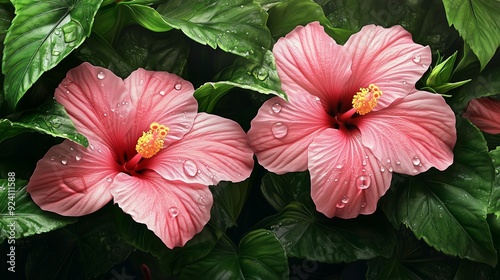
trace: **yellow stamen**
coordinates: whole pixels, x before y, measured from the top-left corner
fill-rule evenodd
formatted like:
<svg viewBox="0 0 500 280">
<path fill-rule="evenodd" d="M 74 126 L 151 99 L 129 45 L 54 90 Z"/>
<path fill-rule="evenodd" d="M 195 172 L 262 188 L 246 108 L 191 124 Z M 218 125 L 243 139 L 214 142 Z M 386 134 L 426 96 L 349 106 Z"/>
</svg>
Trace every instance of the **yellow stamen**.
<svg viewBox="0 0 500 280">
<path fill-rule="evenodd" d="M 169 128 L 156 122 L 152 122 L 150 126 L 150 130 L 147 132 L 143 132 L 143 134 L 138 140 L 136 145 L 136 149 L 137 153 L 141 155 L 144 158 L 150 158 L 159 152 L 163 148 L 164 140 L 167 135 L 169 131 Z"/>
<path fill-rule="evenodd" d="M 375 106 L 377 105 L 377 101 L 381 96 L 383 94 L 379 87 L 373 84 L 369 84 L 368 88 L 360 88 L 360 92 L 357 92 L 352 101 L 353 107 L 359 115 L 364 115 L 372 111 Z"/>
</svg>

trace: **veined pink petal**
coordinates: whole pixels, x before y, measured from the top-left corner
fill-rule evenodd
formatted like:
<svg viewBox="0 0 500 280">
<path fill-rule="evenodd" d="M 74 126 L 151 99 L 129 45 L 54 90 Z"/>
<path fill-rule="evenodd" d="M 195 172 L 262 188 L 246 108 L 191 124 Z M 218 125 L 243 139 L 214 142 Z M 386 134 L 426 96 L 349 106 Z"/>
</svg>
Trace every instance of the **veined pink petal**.
<svg viewBox="0 0 500 280">
<path fill-rule="evenodd" d="M 325 106 L 338 103 L 345 84 L 351 75 L 351 59 L 346 50 L 325 33 L 323 27 L 317 22 L 313 22 L 304 27 L 299 26 L 283 38 L 279 39 L 272 49 L 276 59 L 278 73 L 282 82 L 282 88 L 287 94 L 290 101 L 295 101 L 297 95 L 310 94 L 319 97 Z"/>
<path fill-rule="evenodd" d="M 118 151 L 123 151 L 123 139 L 127 134 L 132 122 L 132 118 L 135 112 L 135 107 L 131 106 L 130 96 L 121 78 L 118 77 L 107 69 L 101 67 L 97 67 L 85 62 L 79 66 L 70 70 L 64 79 L 56 90 L 55 95 L 56 100 L 64 106 L 68 114 L 79 132 L 88 138 L 98 140 L 107 146 L 112 147 Z"/>
<path fill-rule="evenodd" d="M 303 171 L 307 169 L 307 148 L 314 138 L 324 130 L 330 127 L 330 117 L 325 111 L 321 104 L 319 97 L 315 97 L 308 94 L 297 95 L 293 101 L 287 102 L 277 97 L 271 99 L 265 102 L 259 110 L 257 116 L 251 121 L 251 128 L 248 132 L 250 143 L 255 152 L 260 164 L 270 171 L 279 174 L 298 171 Z"/>
<path fill-rule="evenodd" d="M 124 212 L 130 214 L 135 221 L 146 225 L 152 231 L 170 248 L 182 246 L 196 234 L 201 231 L 210 218 L 210 211 L 213 201 L 212 195 L 207 186 L 199 184 L 190 184 L 179 181 L 169 181 L 152 171 L 148 171 L 138 177 L 133 177 L 123 173 L 118 174 L 115 178 L 111 190 L 114 200 Z"/>
<path fill-rule="evenodd" d="M 382 162 L 387 169 L 392 168 L 394 172 L 413 175 L 423 172 L 433 166 L 442 171 L 453 163 L 453 150 L 456 140 L 455 117 L 453 112 L 440 95 L 419 91 L 415 91 L 402 99 L 399 99 L 383 110 L 369 113 L 356 119 L 355 125 L 360 129 L 363 145 L 372 151 L 375 156 Z"/>
<path fill-rule="evenodd" d="M 389 188 L 392 175 L 389 171 L 385 170 L 382 165 L 372 153 L 361 144 L 359 131 L 355 130 L 348 131 L 344 129 L 327 129 L 313 141 L 309 147 L 309 162 L 308 166 L 311 178 L 311 196 L 316 205 L 317 210 L 328 217 L 353 218 L 361 214 L 372 214 L 376 209 L 378 200 Z"/>
<path fill-rule="evenodd" d="M 101 208 L 113 198 L 108 189 L 118 171 L 111 152 L 104 144 L 94 141 L 89 148 L 85 148 L 66 139 L 63 143 L 53 146 L 37 164 L 36 168 L 27 186 L 27 191 L 31 196 L 35 203 L 45 210 L 68 216 L 82 216 L 93 212 Z"/>
<path fill-rule="evenodd" d="M 139 166 L 140 169 L 152 169 L 163 177 L 173 181 L 178 180 L 187 183 L 197 183 L 207 185 L 214 185 L 223 180 L 237 182 L 244 180 L 249 177 L 253 167 L 253 153 L 249 145 L 247 136 L 236 122 L 214 115 L 199 112 L 192 128 L 180 141 L 175 142 Z"/>
<path fill-rule="evenodd" d="M 405 30 L 400 26 L 394 26 L 390 28 L 383 28 L 379 26 L 370 25 L 364 27 L 357 33 L 352 35 L 344 46 L 352 57 L 352 73 L 351 78 L 345 90 L 354 94 L 359 91 L 360 87 L 366 88 L 370 84 L 375 84 L 382 90 L 383 94 L 374 110 L 375 111 L 388 106 L 396 99 L 406 96 L 413 89 L 415 84 L 422 76 L 432 62 L 431 51 L 428 46 L 425 47 L 413 42 L 411 34 Z"/>
<path fill-rule="evenodd" d="M 495 100 L 488 98 L 480 98 L 471 100 L 468 106 L 466 111 L 462 116 L 468 119 L 481 130 L 491 134 L 500 134 L 500 101 Z"/>
<path fill-rule="evenodd" d="M 170 128 L 164 146 L 168 146 L 171 143 L 180 139 L 190 130 L 197 113 L 198 105 L 196 100 L 193 95 L 194 89 L 191 83 L 171 73 L 154 71 L 147 71 L 143 69 L 138 69 L 131 74 L 124 82 L 130 93 L 132 102 L 137 109 L 133 123 L 134 127 L 130 134 L 127 143 L 134 145 L 143 132 L 149 130 L 149 125 L 153 122 L 157 122 Z"/>
</svg>

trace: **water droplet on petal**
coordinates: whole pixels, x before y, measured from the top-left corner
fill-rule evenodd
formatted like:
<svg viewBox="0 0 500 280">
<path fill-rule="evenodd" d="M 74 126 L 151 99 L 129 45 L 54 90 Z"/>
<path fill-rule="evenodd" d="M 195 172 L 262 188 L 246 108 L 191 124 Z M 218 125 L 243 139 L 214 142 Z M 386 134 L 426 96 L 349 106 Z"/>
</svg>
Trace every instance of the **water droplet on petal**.
<svg viewBox="0 0 500 280">
<path fill-rule="evenodd" d="M 97 74 L 97 78 L 100 80 L 103 80 L 105 78 L 105 74 L 101 71 Z"/>
<path fill-rule="evenodd" d="M 366 189 L 370 186 L 371 182 L 371 180 L 369 176 L 361 175 L 356 180 L 356 184 L 358 188 L 358 189 L 362 190 Z"/>
<path fill-rule="evenodd" d="M 280 104 L 278 103 L 274 103 L 276 104 L 272 105 L 272 110 L 274 113 L 278 113 L 280 112 L 282 108 Z"/>
<path fill-rule="evenodd" d="M 413 165 L 417 166 L 420 165 L 421 162 L 419 158 L 418 157 L 414 157 L 412 160 Z"/>
<path fill-rule="evenodd" d="M 68 161 L 67 158 L 63 158 L 61 161 L 62 164 L 65 165 L 69 162 Z"/>
<path fill-rule="evenodd" d="M 380 170 L 381 172 L 385 172 L 385 168 L 383 167 L 381 167 Z"/>
<path fill-rule="evenodd" d="M 416 63 L 418 63 L 422 60 L 421 59 L 420 55 L 416 54 L 412 56 L 412 61 Z"/>
<path fill-rule="evenodd" d="M 178 83 L 174 85 L 174 88 L 177 90 L 181 90 L 182 88 L 182 84 Z"/>
<path fill-rule="evenodd" d="M 184 171 L 185 173 L 190 176 L 193 177 L 197 174 L 198 170 L 196 163 L 190 160 L 186 160 L 184 163 L 184 167 L 183 165 Z"/>
<path fill-rule="evenodd" d="M 402 163 L 399 161 L 397 161 L 396 164 L 399 165 Z"/>
<path fill-rule="evenodd" d="M 345 204 L 349 202 L 349 197 L 347 196 L 343 196 L 342 200 L 340 201 Z"/>
<path fill-rule="evenodd" d="M 389 159 L 387 159 L 387 163 L 391 163 L 391 160 Z"/>
<path fill-rule="evenodd" d="M 389 166 L 388 171 L 392 173 L 393 172 L 393 168 L 391 166 L 390 168 Z"/>
<path fill-rule="evenodd" d="M 361 209 L 362 208 L 366 207 L 367 203 L 365 202 L 364 201 L 361 205 Z"/>
<path fill-rule="evenodd" d="M 106 117 L 107 117 L 107 113 L 104 113 L 103 116 Z"/>
<path fill-rule="evenodd" d="M 52 161 L 54 161 L 56 157 L 55 156 L 51 156 L 50 159 Z"/>
<path fill-rule="evenodd" d="M 366 166 L 367 164 L 366 160 L 363 160 L 362 163 L 363 166 Z"/>
<path fill-rule="evenodd" d="M 170 207 L 168 211 L 169 211 L 170 216 L 173 218 L 177 217 L 179 214 L 179 209 L 176 207 Z"/>
<path fill-rule="evenodd" d="M 94 150 L 94 146 L 91 144 L 89 144 L 89 148 L 93 151 Z"/>
<path fill-rule="evenodd" d="M 79 161 L 82 159 L 82 156 L 80 155 L 76 155 L 75 158 L 78 162 Z"/>
<path fill-rule="evenodd" d="M 337 165 L 336 166 L 337 169 L 342 169 L 343 167 L 343 165 L 341 164 L 339 164 Z"/>
<path fill-rule="evenodd" d="M 288 131 L 288 127 L 287 125 L 280 122 L 276 122 L 272 127 L 272 132 L 275 138 L 279 139 L 284 137 L 287 135 Z"/>
<path fill-rule="evenodd" d="M 159 93 L 159 95 L 164 96 L 165 95 L 165 91 L 161 90 Z"/>
<path fill-rule="evenodd" d="M 109 177 L 105 180 L 108 182 L 112 182 L 114 180 L 110 177 Z"/>
<path fill-rule="evenodd" d="M 341 209 L 345 207 L 345 203 L 340 202 L 336 204 L 336 207 L 340 209 Z"/>
</svg>

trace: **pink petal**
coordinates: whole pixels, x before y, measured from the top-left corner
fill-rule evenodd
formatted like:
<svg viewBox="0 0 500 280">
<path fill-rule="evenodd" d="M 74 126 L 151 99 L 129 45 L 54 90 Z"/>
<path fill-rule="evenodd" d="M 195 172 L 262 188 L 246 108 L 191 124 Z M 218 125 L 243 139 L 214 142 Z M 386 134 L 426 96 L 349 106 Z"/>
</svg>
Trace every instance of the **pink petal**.
<svg viewBox="0 0 500 280">
<path fill-rule="evenodd" d="M 97 140 L 103 142 L 109 147 L 112 147 L 118 151 L 123 151 L 123 141 L 132 123 L 132 117 L 135 113 L 135 108 L 131 103 L 130 97 L 126 88 L 122 80 L 107 69 L 93 66 L 88 63 L 84 63 L 79 66 L 69 71 L 66 77 L 60 84 L 55 93 L 56 100 L 64 106 L 71 119 L 74 123 L 79 133 L 84 135 L 91 140 Z"/>
<path fill-rule="evenodd" d="M 123 173 L 117 175 L 111 188 L 111 192 L 115 202 L 122 208 L 124 212 L 130 214 L 135 221 L 145 224 L 152 231 L 170 248 L 182 246 L 188 241 L 197 233 L 201 231 L 210 218 L 210 210 L 213 202 L 212 195 L 207 186 L 199 184 L 190 184 L 179 181 L 168 181 L 152 171 L 147 171 L 139 177 L 133 177 Z"/>
<path fill-rule="evenodd" d="M 324 214 L 328 217 L 353 218 L 361 214 L 372 214 L 376 209 L 378 200 L 389 188 L 392 175 L 389 171 L 385 170 L 382 165 L 372 153 L 361 144 L 360 135 L 357 130 L 349 131 L 345 130 L 327 129 L 313 141 L 309 147 L 309 162 L 308 166 L 311 178 L 311 195 L 318 211 Z"/>
<path fill-rule="evenodd" d="M 279 174 L 298 171 L 303 171 L 307 169 L 307 148 L 316 136 L 326 129 L 330 127 L 331 118 L 324 110 L 318 98 L 307 94 L 297 95 L 293 101 L 287 102 L 277 97 L 271 99 L 265 102 L 259 110 L 257 116 L 251 121 L 251 128 L 248 132 L 250 143 L 255 152 L 260 164 L 270 171 Z"/>
<path fill-rule="evenodd" d="M 386 107 L 396 99 L 406 96 L 414 87 L 415 83 L 419 80 L 432 62 L 431 51 L 428 46 L 425 47 L 413 42 L 411 34 L 405 30 L 400 26 L 394 26 L 390 28 L 383 28 L 378 26 L 371 25 L 363 27 L 358 33 L 351 36 L 344 46 L 352 57 L 352 74 L 351 79 L 345 89 L 354 94 L 362 87 L 366 88 L 370 84 L 375 84 L 382 90 L 383 94 L 374 110 Z"/>
<path fill-rule="evenodd" d="M 342 97 L 339 94 L 343 92 L 343 87 L 348 80 L 351 74 L 351 59 L 346 50 L 325 33 L 323 27 L 317 22 L 313 22 L 304 27 L 299 26 L 283 38 L 279 39 L 272 49 L 275 56 L 278 73 L 282 82 L 282 88 L 287 94 L 290 101 L 295 101 L 296 96 L 309 93 L 320 98 L 326 107 L 331 107 L 332 103 L 336 107 Z"/>
<path fill-rule="evenodd" d="M 143 169 L 151 169 L 169 180 L 178 180 L 187 183 L 197 183 L 205 185 L 214 185 L 223 180 L 237 182 L 248 178 L 253 168 L 253 153 L 249 145 L 247 136 L 236 122 L 220 117 L 200 112 L 196 118 L 192 129 L 180 140 L 173 143 L 156 155 L 146 161 L 138 168 Z"/>
<path fill-rule="evenodd" d="M 355 119 L 355 124 L 361 132 L 363 145 L 372 151 L 375 156 L 382 162 L 387 169 L 392 168 L 394 172 L 413 175 L 423 172 L 432 167 L 443 170 L 453 163 L 453 148 L 456 141 L 455 116 L 451 109 L 440 95 L 433 94 L 421 91 L 415 91 L 404 98 L 396 100 L 393 104 L 383 110 L 372 112 Z"/>
<path fill-rule="evenodd" d="M 106 146 L 96 141 L 92 142 L 91 146 L 87 149 L 66 139 L 63 143 L 53 146 L 37 164 L 36 168 L 27 186 L 27 190 L 36 204 L 45 210 L 68 216 L 82 216 L 93 212 L 101 208 L 113 198 L 108 189 L 114 176 L 118 173 L 118 167 L 114 162 L 112 153 Z"/>
<path fill-rule="evenodd" d="M 488 98 L 480 98 L 471 100 L 468 106 L 466 111 L 462 116 L 468 119 L 481 130 L 491 134 L 500 134 L 500 101 L 495 100 Z"/>
<path fill-rule="evenodd" d="M 134 126 L 127 143 L 135 146 L 137 139 L 141 136 L 143 131 L 148 131 L 149 127 L 152 122 L 157 122 L 166 126 L 170 129 L 164 145 L 165 146 L 180 139 L 190 130 L 197 113 L 198 106 L 196 100 L 193 95 L 194 89 L 192 84 L 176 75 L 165 72 L 153 71 L 147 71 L 143 69 L 138 69 L 131 74 L 124 82 L 130 93 L 132 102 L 137 109 L 134 121 Z"/>
</svg>

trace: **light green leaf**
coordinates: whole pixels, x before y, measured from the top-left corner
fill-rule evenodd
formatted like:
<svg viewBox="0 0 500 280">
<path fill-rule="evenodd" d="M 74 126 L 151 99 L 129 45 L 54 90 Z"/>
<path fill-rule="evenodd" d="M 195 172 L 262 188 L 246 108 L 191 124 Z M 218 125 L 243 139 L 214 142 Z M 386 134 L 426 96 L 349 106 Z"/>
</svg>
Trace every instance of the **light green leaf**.
<svg viewBox="0 0 500 280">
<path fill-rule="evenodd" d="M 34 0 L 12 0 L 16 10 L 16 17 L 15 17 L 5 39 L 5 45 L 3 58 L 2 71 L 5 76 L 4 85 L 5 97 L 11 107 L 15 108 L 18 102 L 26 92 L 45 71 L 51 69 L 76 48 L 89 36 L 94 16 L 100 6 L 101 0 L 66 0 L 56 1 Z"/>
<path fill-rule="evenodd" d="M 190 0 L 173 0 L 159 6 L 157 10 L 168 24 L 174 28 L 182 30 L 188 37 L 201 44 L 208 45 L 214 49 L 218 47 L 225 51 L 253 60 L 260 61 L 271 44 L 271 38 L 270 33 L 266 26 L 267 14 L 258 4 L 251 0 L 208 0 L 204 1 Z"/>
<path fill-rule="evenodd" d="M 10 239 L 18 239 L 55 230 L 75 222 L 75 218 L 61 216 L 51 212 L 44 211 L 37 205 L 33 202 L 26 190 L 27 181 L 16 180 L 15 172 L 9 172 L 10 176 L 6 179 L 0 179 L 0 242 L 7 238 Z"/>
<path fill-rule="evenodd" d="M 181 273 L 179 279 L 233 279 L 237 280 L 242 279 L 288 279 L 288 261 L 284 250 L 281 244 L 270 231 L 259 229 L 249 233 L 242 239 L 238 249 L 229 241 L 227 237 L 221 238 L 216 246 L 209 255 L 194 263 L 185 267 Z"/>
<path fill-rule="evenodd" d="M 86 137 L 78 133 L 71 120 L 67 114 L 63 106 L 53 100 L 52 100 L 44 104 L 35 111 L 28 111 L 24 113 L 15 121 L 11 121 L 7 119 L 0 119 L 0 143 L 5 140 L 13 137 L 22 133 L 35 131 L 57 137 L 65 138 L 80 144 L 86 147 L 88 144 Z"/>
<path fill-rule="evenodd" d="M 500 1 L 494 0 L 443 0 L 446 12 L 447 19 L 450 26 L 454 25 L 463 39 L 468 44 L 479 59 L 481 66 L 481 71 L 493 56 L 500 45 Z"/>
<path fill-rule="evenodd" d="M 457 122 L 457 142 L 454 149 L 454 162 L 449 168 L 442 172 L 432 170 L 418 176 L 405 178 L 394 184 L 390 191 L 383 198 L 383 208 L 388 218 L 396 224 L 403 223 L 412 230 L 417 238 L 421 239 L 434 248 L 447 254 L 495 266 L 497 262 L 497 254 L 493 246 L 492 239 L 486 219 L 488 203 L 492 187 L 494 171 L 484 138 L 478 129 L 465 119 L 459 118 Z"/>
<path fill-rule="evenodd" d="M 453 54 L 444 61 L 440 62 L 440 58 L 438 61 L 438 64 L 433 68 L 427 78 L 426 83 L 426 88 L 429 87 L 433 92 L 438 93 L 445 93 L 452 89 L 457 88 L 469 82 L 471 79 L 466 80 L 458 82 L 450 82 L 454 67 L 458 51 Z"/>
</svg>

